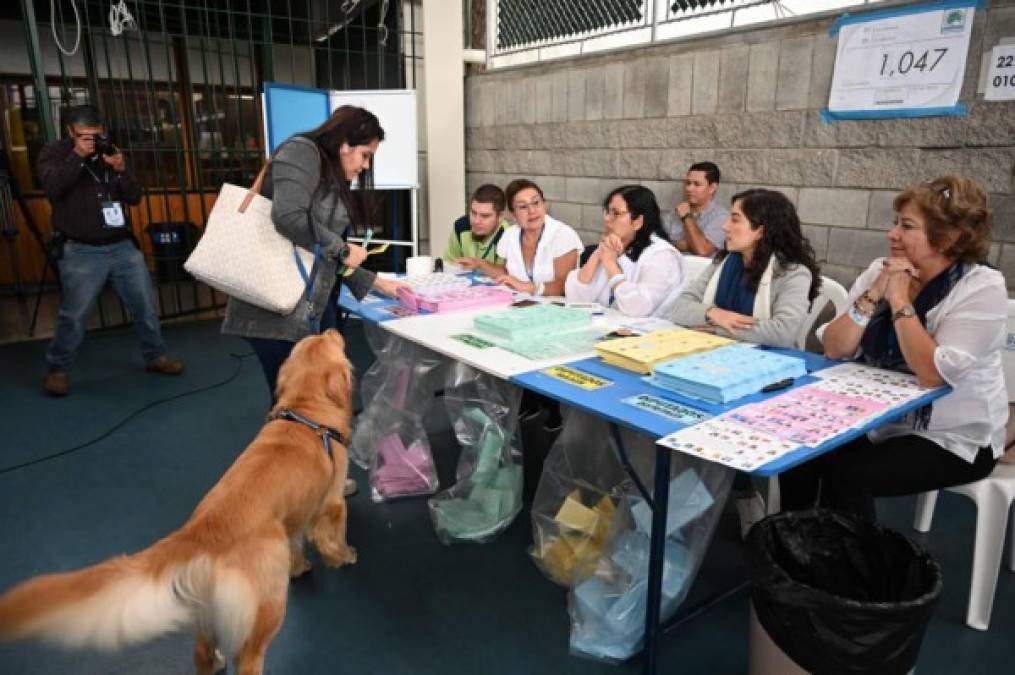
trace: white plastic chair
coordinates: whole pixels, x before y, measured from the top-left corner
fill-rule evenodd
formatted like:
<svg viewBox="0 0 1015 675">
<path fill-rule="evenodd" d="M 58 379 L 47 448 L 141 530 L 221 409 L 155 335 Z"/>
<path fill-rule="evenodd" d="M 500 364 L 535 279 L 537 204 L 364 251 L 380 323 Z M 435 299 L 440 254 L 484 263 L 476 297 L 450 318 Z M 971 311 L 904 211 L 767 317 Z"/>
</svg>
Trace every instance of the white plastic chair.
<svg viewBox="0 0 1015 675">
<path fill-rule="evenodd" d="M 711 258 L 686 254 L 681 254 L 681 261 L 683 278 L 680 284 L 672 288 L 669 293 L 652 314 L 652 316 L 669 320 L 674 305 L 686 286 L 700 275 L 712 262 Z"/>
<path fill-rule="evenodd" d="M 836 281 L 822 274 L 822 284 L 818 295 L 812 302 L 808 313 L 801 325 L 796 338 L 796 348 L 804 351 L 808 337 L 820 315 L 829 302 L 833 304 L 836 315 L 847 311 L 848 291 Z"/>
<path fill-rule="evenodd" d="M 684 275 L 687 282 L 697 278 L 714 260 L 710 257 L 701 256 L 686 254 L 682 254 L 682 262 Z"/>
<path fill-rule="evenodd" d="M 982 480 L 948 489 L 949 491 L 964 495 L 973 500 L 977 508 L 977 516 L 972 567 L 970 596 L 967 611 L 966 624 L 979 631 L 988 629 L 1001 561 L 1006 525 L 1011 521 L 1011 549 L 1009 553 L 1009 569 L 1015 573 L 1015 519 L 1012 515 L 1012 505 L 1015 500 L 1015 464 L 999 463 L 991 475 Z M 1015 413 L 1015 301 L 1009 299 L 1007 346 L 1003 356 L 1004 373 L 1009 401 L 1009 414 Z M 918 495 L 914 528 L 921 532 L 928 532 L 931 526 L 938 492 L 934 491 Z M 1010 447 L 1015 437 L 1015 427 L 1009 423 L 1006 447 Z"/>
</svg>

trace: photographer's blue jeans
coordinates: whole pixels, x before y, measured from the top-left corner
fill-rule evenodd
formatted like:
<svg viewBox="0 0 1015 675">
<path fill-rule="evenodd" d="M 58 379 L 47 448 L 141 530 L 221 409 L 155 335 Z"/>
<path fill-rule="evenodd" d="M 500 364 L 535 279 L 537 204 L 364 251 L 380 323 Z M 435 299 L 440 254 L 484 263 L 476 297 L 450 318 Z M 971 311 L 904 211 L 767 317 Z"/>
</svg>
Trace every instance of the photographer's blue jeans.
<svg viewBox="0 0 1015 675">
<path fill-rule="evenodd" d="M 145 362 L 163 355 L 166 350 L 154 301 L 154 292 L 149 272 L 142 255 L 131 241 L 126 240 L 112 244 L 96 246 L 69 241 L 65 244 L 63 257 L 59 262 L 62 296 L 54 337 L 46 352 L 46 361 L 51 369 L 68 370 L 74 361 L 84 337 L 87 319 L 107 280 L 119 296 L 133 318 Z"/>
</svg>

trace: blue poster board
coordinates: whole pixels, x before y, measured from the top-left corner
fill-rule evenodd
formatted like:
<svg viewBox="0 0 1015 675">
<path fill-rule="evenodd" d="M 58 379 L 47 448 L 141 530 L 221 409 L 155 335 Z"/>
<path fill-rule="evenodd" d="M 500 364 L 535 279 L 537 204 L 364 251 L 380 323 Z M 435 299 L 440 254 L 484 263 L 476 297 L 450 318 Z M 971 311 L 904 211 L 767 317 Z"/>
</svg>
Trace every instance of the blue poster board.
<svg viewBox="0 0 1015 675">
<path fill-rule="evenodd" d="M 304 132 L 315 128 L 324 122 L 330 114 L 329 91 L 292 85 L 264 82 L 264 107 L 266 134 L 266 146 L 269 154 L 293 134 Z"/>
</svg>

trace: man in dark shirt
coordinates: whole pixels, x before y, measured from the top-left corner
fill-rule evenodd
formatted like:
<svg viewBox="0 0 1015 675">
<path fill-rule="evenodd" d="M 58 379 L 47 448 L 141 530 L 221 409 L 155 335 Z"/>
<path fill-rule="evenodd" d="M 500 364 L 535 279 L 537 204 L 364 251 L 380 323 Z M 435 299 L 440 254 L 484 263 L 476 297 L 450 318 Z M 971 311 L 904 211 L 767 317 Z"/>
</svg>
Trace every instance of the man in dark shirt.
<svg viewBox="0 0 1015 675">
<path fill-rule="evenodd" d="M 183 369 L 183 363 L 167 357 L 154 301 L 154 290 L 143 256 L 134 244 L 127 207 L 141 202 L 141 188 L 119 149 L 95 141 L 105 131 L 99 111 L 91 106 L 78 106 L 70 110 L 67 117 L 69 138 L 49 144 L 41 151 L 37 166 L 38 178 L 52 206 L 52 226 L 67 239 L 58 265 L 63 293 L 54 336 L 45 354 L 49 369 L 44 382 L 44 391 L 55 396 L 65 396 L 69 387 L 68 373 L 84 337 L 86 320 L 107 280 L 133 316 L 147 370 L 163 374 L 179 374 Z"/>
</svg>

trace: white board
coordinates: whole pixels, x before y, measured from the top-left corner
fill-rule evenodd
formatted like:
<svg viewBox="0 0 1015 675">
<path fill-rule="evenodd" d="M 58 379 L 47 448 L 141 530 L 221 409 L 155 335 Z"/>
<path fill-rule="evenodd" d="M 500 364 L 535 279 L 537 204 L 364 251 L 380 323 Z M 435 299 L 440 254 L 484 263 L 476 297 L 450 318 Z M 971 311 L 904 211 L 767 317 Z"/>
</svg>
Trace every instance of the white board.
<svg viewBox="0 0 1015 675">
<path fill-rule="evenodd" d="M 418 187 L 418 148 L 417 103 L 415 90 L 374 90 L 330 91 L 331 112 L 343 105 L 353 105 L 367 109 L 377 116 L 385 134 L 385 139 L 380 145 L 375 159 L 374 180 L 376 189 L 409 189 Z"/>
</svg>

